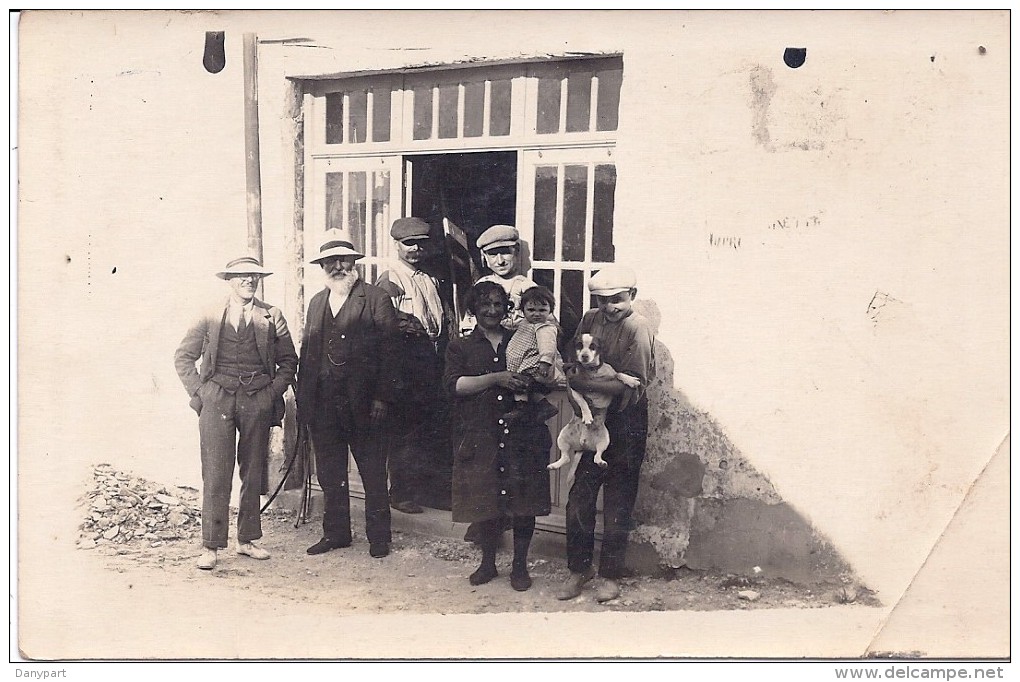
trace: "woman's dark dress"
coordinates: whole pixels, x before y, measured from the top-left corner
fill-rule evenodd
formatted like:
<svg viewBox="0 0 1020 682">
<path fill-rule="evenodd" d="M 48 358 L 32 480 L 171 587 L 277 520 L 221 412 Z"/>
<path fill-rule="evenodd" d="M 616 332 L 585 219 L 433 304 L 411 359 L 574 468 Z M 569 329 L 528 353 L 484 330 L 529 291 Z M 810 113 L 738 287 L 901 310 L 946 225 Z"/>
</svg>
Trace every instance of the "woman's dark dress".
<svg viewBox="0 0 1020 682">
<path fill-rule="evenodd" d="M 478 327 L 468 336 L 452 341 L 447 349 L 444 384 L 452 400 L 452 438 L 454 450 L 452 517 L 454 522 L 475 522 L 507 516 L 545 516 L 551 512 L 550 478 L 548 469 L 552 440 L 546 424 L 520 424 L 510 427 L 503 423 L 503 416 L 514 404 L 512 392 L 498 386 L 470 396 L 457 396 L 454 391 L 458 379 L 463 376 L 477 376 L 505 370 L 505 348 L 513 332 L 506 332 L 497 352 Z"/>
</svg>

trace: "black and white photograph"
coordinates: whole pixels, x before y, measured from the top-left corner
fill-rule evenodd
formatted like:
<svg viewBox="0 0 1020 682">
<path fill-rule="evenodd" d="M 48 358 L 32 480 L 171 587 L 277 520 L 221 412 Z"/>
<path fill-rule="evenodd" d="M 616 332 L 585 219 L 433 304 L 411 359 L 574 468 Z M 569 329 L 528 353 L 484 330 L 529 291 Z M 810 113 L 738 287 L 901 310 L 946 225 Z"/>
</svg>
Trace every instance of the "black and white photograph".
<svg viewBox="0 0 1020 682">
<path fill-rule="evenodd" d="M 671 10 L 27 10 L 11 16 L 16 230 L 11 256 L 16 351 L 11 444 L 11 659 L 29 672 L 81 661 L 821 661 L 843 673 L 954 661 L 971 671 L 1010 661 L 1010 14 L 1008 10 L 683 11 Z"/>
</svg>

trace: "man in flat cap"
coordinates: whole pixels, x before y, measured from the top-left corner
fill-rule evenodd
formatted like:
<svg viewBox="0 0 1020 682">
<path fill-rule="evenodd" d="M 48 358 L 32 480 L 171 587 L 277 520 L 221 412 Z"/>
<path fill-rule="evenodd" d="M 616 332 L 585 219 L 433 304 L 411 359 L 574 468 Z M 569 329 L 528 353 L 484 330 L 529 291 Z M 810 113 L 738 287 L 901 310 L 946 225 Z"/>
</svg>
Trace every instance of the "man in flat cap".
<svg viewBox="0 0 1020 682">
<path fill-rule="evenodd" d="M 395 220 L 390 232 L 396 248 L 397 258 L 389 269 L 381 273 L 375 284 L 390 295 L 397 310 L 403 317 L 414 316 L 430 340 L 436 343 L 445 332 L 448 322 L 444 304 L 439 291 L 439 284 L 436 278 L 420 268 L 428 257 L 431 244 L 429 224 L 420 218 L 408 217 Z"/>
<path fill-rule="evenodd" d="M 310 300 L 303 337 L 296 391 L 298 424 L 308 426 L 315 455 L 318 480 L 324 494 L 323 537 L 306 551 L 313 556 L 352 545 L 348 476 L 348 448 L 355 458 L 365 491 L 365 522 L 370 556 L 380 558 L 389 555 L 391 537 L 390 514 L 387 496 L 386 451 L 381 441 L 392 405 L 398 398 L 391 359 L 394 340 L 398 332 L 397 316 L 388 295 L 376 286 L 361 281 L 354 262 L 363 257 L 347 234 L 333 229 L 309 263 L 319 264 L 325 275 L 327 285 Z"/>
<path fill-rule="evenodd" d="M 515 227 L 508 225 L 493 225 L 482 233 L 476 241 L 485 266 L 491 273 L 478 279 L 478 282 L 491 281 L 499 284 L 508 294 L 512 307 L 502 326 L 515 331 L 524 317 L 521 307 L 521 295 L 528 289 L 539 285 L 526 274 L 519 233 Z M 567 297 L 561 297 L 557 321 L 562 331 L 560 350 L 564 350 L 578 322 L 578 316 Z M 473 326 L 469 320 L 466 326 Z"/>
<path fill-rule="evenodd" d="M 596 598 L 599 602 L 611 601 L 620 595 L 619 579 L 624 575 L 625 555 L 647 438 L 648 422 L 647 386 L 654 376 L 654 335 L 651 323 L 631 307 L 637 293 L 635 273 L 629 268 L 613 264 L 602 269 L 589 280 L 588 288 L 598 301 L 598 308 L 586 311 L 575 333 L 575 340 L 588 333 L 601 341 L 601 359 L 616 370 L 637 378 L 641 382 L 637 388 L 630 388 L 615 379 L 588 379 L 578 376 L 570 378 L 571 387 L 582 393 L 590 391 L 613 395 L 605 420 L 611 443 L 604 453 L 605 467 L 595 465 L 591 452 L 585 453 L 577 465 L 566 508 L 568 569 L 572 572 L 556 596 L 561 600 L 571 599 L 581 594 L 584 584 L 594 577 L 593 558 L 597 498 L 602 488 L 604 529 L 598 573 L 602 579 L 597 589 Z"/>
<path fill-rule="evenodd" d="M 447 441 L 444 427 L 447 420 L 446 399 L 442 386 L 442 361 L 452 316 L 442 300 L 438 279 L 421 268 L 433 249 L 429 224 L 420 218 L 408 217 L 395 220 L 390 231 L 398 258 L 379 276 L 375 284 L 388 293 L 397 312 L 401 330 L 400 340 L 392 360 L 397 367 L 400 395 L 390 429 L 389 471 L 390 477 L 390 505 L 397 510 L 409 514 L 422 513 L 422 505 L 448 508 L 452 478 L 452 451 Z"/>
<path fill-rule="evenodd" d="M 522 273 L 520 238 L 518 230 L 514 226 L 504 225 L 494 225 L 483 232 L 476 241 L 485 266 L 490 270 L 491 274 L 481 277 L 478 281 L 491 281 L 500 285 L 509 296 L 512 308 L 502 325 L 509 329 L 516 329 L 523 317 L 520 304 L 521 295 L 524 291 L 538 284 Z"/>
<path fill-rule="evenodd" d="M 259 503 L 263 469 L 267 460 L 271 426 L 280 425 L 284 414 L 284 393 L 294 380 L 298 360 L 287 324 L 280 310 L 254 297 L 261 278 L 271 275 L 256 258 L 244 257 L 230 261 L 216 276 L 227 281 L 231 291 L 227 301 L 206 312 L 190 327 L 175 354 L 175 367 L 199 417 L 203 487 L 202 516 L 203 551 L 197 564 L 200 569 L 211 570 L 216 566 L 218 549 L 227 547 L 229 506 L 235 458 L 238 462 L 241 485 L 237 524 L 236 552 L 257 559 L 269 559 L 269 552 L 253 542 L 262 537 Z"/>
</svg>

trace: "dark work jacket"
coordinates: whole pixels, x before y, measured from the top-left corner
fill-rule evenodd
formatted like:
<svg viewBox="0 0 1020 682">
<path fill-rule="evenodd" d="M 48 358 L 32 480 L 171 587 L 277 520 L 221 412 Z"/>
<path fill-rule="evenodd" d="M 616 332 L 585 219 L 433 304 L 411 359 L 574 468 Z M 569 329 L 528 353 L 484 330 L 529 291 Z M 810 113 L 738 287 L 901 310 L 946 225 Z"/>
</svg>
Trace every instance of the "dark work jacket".
<svg viewBox="0 0 1020 682">
<path fill-rule="evenodd" d="M 404 333 L 400 335 L 397 345 L 397 351 L 392 358 L 392 362 L 398 367 L 398 384 L 401 397 L 400 404 L 408 410 L 433 412 L 437 400 L 445 400 L 445 395 L 441 394 L 442 366 L 434 345 L 425 334 Z"/>
<path fill-rule="evenodd" d="M 505 348 L 513 332 L 506 332 L 497 352 L 478 327 L 468 336 L 453 340 L 447 349 L 444 384 L 452 400 L 452 435 L 454 459 L 452 515 L 455 522 L 481 521 L 506 515 L 543 516 L 551 512 L 550 477 L 547 468 L 552 442 L 548 427 L 544 424 L 520 424 L 510 428 L 502 423 L 504 414 L 514 406 L 513 395 L 509 390 L 497 387 L 469 396 L 457 396 L 454 389 L 461 376 L 477 376 L 506 370 Z"/>
<path fill-rule="evenodd" d="M 390 358 L 398 332 L 398 323 L 395 310 L 388 295 L 378 287 L 359 281 L 352 289 L 338 316 L 338 321 L 345 343 L 333 349 L 333 359 L 342 365 L 332 373 L 344 386 L 344 394 L 357 413 L 369 413 L 373 399 L 392 404 L 399 399 L 396 381 L 396 369 Z M 304 424 L 310 421 L 316 407 L 319 387 L 319 376 L 323 362 L 323 323 L 330 293 L 327 287 L 310 300 L 302 341 L 296 388 L 296 397 L 299 421 Z"/>
</svg>

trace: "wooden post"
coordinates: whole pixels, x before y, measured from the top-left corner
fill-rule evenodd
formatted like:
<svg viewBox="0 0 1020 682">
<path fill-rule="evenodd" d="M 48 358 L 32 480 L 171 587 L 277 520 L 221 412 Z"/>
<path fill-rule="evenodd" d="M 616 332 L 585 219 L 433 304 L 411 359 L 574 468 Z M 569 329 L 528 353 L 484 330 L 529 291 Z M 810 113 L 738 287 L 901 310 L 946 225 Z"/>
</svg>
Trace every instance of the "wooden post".
<svg viewBox="0 0 1020 682">
<path fill-rule="evenodd" d="M 261 193 L 258 108 L 257 55 L 257 36 L 253 33 L 244 33 L 243 38 L 244 115 L 246 166 L 247 239 L 249 254 L 258 258 L 264 266 L 263 255 Z"/>
<path fill-rule="evenodd" d="M 246 184 L 247 228 L 247 243 L 249 255 L 256 257 L 261 264 L 265 265 L 263 249 L 262 229 L 261 186 L 259 140 L 257 62 L 257 36 L 253 33 L 244 33 L 243 40 L 244 121 Z M 269 466 L 271 445 L 265 454 L 260 493 L 265 496 L 270 493 Z M 256 293 L 261 299 L 265 296 L 261 280 Z"/>
<path fill-rule="evenodd" d="M 289 130 L 288 136 L 293 142 L 293 229 L 285 236 L 286 252 L 285 309 L 289 311 L 288 317 L 296 345 L 300 346 L 301 331 L 304 327 L 305 298 L 304 293 L 304 166 L 305 146 L 304 123 L 304 88 L 299 82 L 287 81 L 287 110 L 284 120 Z M 296 422 L 296 407 L 292 392 L 288 391 L 286 416 L 283 428 L 285 458 L 289 457 L 298 445 L 298 426 Z M 302 490 L 311 464 L 299 456 L 293 465 L 288 481 L 284 486 L 285 490 Z M 301 503 L 297 502 L 296 507 L 300 511 Z"/>
</svg>

